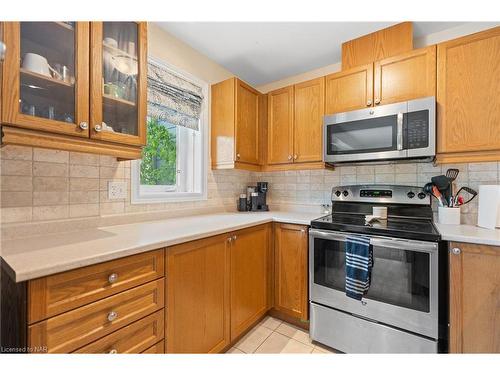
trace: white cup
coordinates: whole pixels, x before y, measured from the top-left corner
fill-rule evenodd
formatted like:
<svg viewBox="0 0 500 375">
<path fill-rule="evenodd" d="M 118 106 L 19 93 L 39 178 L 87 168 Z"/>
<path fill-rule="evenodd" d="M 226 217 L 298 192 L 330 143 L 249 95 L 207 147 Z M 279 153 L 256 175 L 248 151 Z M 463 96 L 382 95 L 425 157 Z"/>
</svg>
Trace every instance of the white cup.
<svg viewBox="0 0 500 375">
<path fill-rule="evenodd" d="M 387 207 L 374 207 L 373 206 L 372 211 L 373 216 L 383 219 L 387 219 L 387 214 L 388 210 Z"/>
<path fill-rule="evenodd" d="M 22 64 L 23 69 L 46 76 L 51 77 L 51 75 L 48 62 L 46 58 L 40 55 L 33 53 L 25 53 L 23 60 L 23 66 Z"/>
<path fill-rule="evenodd" d="M 460 207 L 438 207 L 438 222 L 441 224 L 448 224 L 459 225 L 460 223 Z"/>
</svg>

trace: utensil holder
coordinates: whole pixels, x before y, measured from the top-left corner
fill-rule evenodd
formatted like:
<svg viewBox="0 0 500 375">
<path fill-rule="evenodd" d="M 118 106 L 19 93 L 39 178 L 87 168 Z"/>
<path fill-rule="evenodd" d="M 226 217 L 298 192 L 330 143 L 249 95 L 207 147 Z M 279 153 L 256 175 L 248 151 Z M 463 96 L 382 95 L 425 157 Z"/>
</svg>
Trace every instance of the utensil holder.
<svg viewBox="0 0 500 375">
<path fill-rule="evenodd" d="M 438 222 L 441 224 L 450 224 L 459 225 L 460 223 L 460 207 L 438 207 Z"/>
</svg>

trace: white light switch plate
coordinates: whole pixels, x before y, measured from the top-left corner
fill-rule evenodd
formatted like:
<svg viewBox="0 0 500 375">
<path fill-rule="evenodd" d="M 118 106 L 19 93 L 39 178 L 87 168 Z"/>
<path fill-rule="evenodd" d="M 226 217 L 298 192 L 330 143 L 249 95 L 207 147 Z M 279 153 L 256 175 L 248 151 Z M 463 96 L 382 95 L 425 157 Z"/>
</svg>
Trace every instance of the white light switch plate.
<svg viewBox="0 0 500 375">
<path fill-rule="evenodd" d="M 112 181 L 108 182 L 108 199 L 125 199 L 126 197 L 126 183 L 124 182 L 115 182 Z"/>
</svg>

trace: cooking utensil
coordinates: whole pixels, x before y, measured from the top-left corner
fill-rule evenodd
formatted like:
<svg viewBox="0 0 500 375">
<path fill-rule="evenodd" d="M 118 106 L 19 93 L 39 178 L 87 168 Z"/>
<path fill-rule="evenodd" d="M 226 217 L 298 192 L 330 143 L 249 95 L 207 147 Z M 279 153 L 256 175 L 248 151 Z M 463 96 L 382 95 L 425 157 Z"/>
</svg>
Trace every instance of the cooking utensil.
<svg viewBox="0 0 500 375">
<path fill-rule="evenodd" d="M 445 206 L 449 204 L 451 195 L 450 182 L 449 178 L 444 175 L 438 175 L 440 176 L 435 176 L 431 178 L 431 182 L 435 185 L 443 197 L 445 202 Z"/>
<path fill-rule="evenodd" d="M 443 197 L 441 193 L 437 187 L 433 185 L 432 188 L 432 192 L 434 196 L 435 196 L 438 201 L 438 203 L 440 206 L 444 206 L 446 205 Z"/>
<path fill-rule="evenodd" d="M 446 178 L 447 176 L 451 183 L 452 182 L 456 179 L 459 173 L 459 170 L 455 168 L 451 168 L 446 171 Z"/>
<path fill-rule="evenodd" d="M 473 189 L 466 186 L 464 186 L 460 188 L 456 194 L 455 197 L 458 197 L 461 191 L 464 191 L 471 195 L 471 198 L 470 198 L 462 204 L 464 205 L 468 203 L 476 197 L 478 193 Z M 463 200 L 463 197 L 462 198 Z"/>
</svg>

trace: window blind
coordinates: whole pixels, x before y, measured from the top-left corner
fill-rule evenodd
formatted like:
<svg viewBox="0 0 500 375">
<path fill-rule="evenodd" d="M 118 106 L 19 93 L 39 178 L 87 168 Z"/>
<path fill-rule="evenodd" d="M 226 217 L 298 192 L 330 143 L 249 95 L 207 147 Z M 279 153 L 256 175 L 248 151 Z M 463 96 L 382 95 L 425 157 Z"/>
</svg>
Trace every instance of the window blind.
<svg viewBox="0 0 500 375">
<path fill-rule="evenodd" d="M 154 117 L 171 124 L 188 128 L 195 130 L 199 130 L 199 122 L 203 100 L 202 88 L 187 80 L 166 67 L 150 59 L 148 61 L 147 89 L 148 99 L 148 116 Z"/>
</svg>

